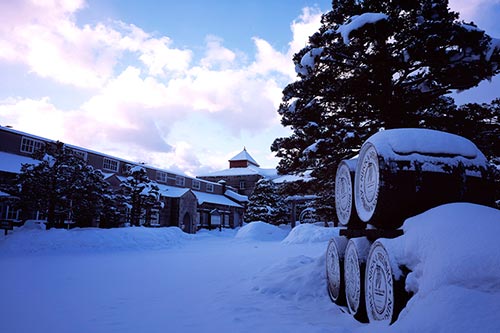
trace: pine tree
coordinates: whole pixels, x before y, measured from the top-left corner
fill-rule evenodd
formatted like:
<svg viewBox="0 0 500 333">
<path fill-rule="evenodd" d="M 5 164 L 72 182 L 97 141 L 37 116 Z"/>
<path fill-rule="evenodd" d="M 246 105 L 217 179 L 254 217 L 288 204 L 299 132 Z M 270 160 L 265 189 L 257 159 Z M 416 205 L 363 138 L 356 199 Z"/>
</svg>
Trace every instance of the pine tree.
<svg viewBox="0 0 500 333">
<path fill-rule="evenodd" d="M 126 180 L 121 185 L 126 202 L 130 208 L 130 223 L 134 226 L 140 226 L 143 220 L 145 225 L 150 225 L 152 209 L 160 206 L 159 197 L 159 188 L 154 182 L 149 179 L 146 169 L 140 166 L 136 166 L 131 169 Z"/>
<path fill-rule="evenodd" d="M 270 180 L 265 179 L 261 179 L 257 184 L 252 194 L 249 199 L 249 203 L 245 215 L 245 220 L 250 221 L 262 221 L 277 225 L 288 222 L 289 216 L 286 203 L 284 201 L 283 197 L 279 194 L 277 186 Z"/>
<path fill-rule="evenodd" d="M 34 164 L 23 164 L 17 182 L 19 189 L 20 205 L 23 210 L 28 211 L 37 210 L 46 214 L 48 226 L 59 225 L 67 219 L 73 220 L 80 226 L 89 226 L 101 213 L 103 206 L 103 194 L 107 192 L 108 185 L 104 180 L 102 173 L 94 169 L 61 142 L 57 142 L 53 144 L 48 144 L 34 154 L 34 158 L 41 162 Z"/>
<path fill-rule="evenodd" d="M 320 196 L 317 212 L 329 219 L 334 219 L 333 199 L 335 171 L 340 160 L 354 156 L 366 138 L 383 128 L 408 127 L 436 127 L 439 122 L 434 121 L 435 116 L 441 117 L 442 110 L 452 110 L 456 108 L 453 99 L 446 96 L 450 91 L 468 89 L 500 72 L 498 43 L 472 23 L 466 24 L 458 20 L 458 14 L 449 10 L 447 1 L 425 0 L 421 1 L 333 0 L 333 10 L 323 16 L 321 29 L 311 37 L 307 46 L 293 57 L 299 79 L 284 88 L 283 101 L 278 111 L 282 118 L 282 125 L 292 128 L 293 134 L 289 137 L 276 139 L 271 148 L 281 160 L 277 169 L 282 173 L 294 173 L 312 169 Z"/>
</svg>

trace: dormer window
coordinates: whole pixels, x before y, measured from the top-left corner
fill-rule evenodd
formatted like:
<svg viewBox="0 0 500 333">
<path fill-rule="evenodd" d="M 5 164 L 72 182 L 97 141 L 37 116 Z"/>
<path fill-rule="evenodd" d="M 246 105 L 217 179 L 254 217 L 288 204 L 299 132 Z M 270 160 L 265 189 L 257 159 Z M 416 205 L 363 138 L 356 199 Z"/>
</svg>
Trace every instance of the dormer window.
<svg viewBox="0 0 500 333">
<path fill-rule="evenodd" d="M 87 160 L 87 152 L 82 151 L 74 149 L 72 149 L 72 151 L 73 155 L 78 157 L 85 161 Z"/>
<path fill-rule="evenodd" d="M 119 163 L 118 161 L 108 158 L 105 157 L 103 161 L 103 169 L 109 171 L 117 172 Z"/>
<path fill-rule="evenodd" d="M 156 173 L 157 177 L 157 181 L 164 183 L 167 183 L 167 174 L 166 172 L 158 171 Z"/>
<path fill-rule="evenodd" d="M 185 186 L 185 178 L 181 176 L 176 176 L 176 185 L 179 186 Z"/>
<path fill-rule="evenodd" d="M 44 142 L 42 141 L 26 137 L 22 137 L 21 146 L 20 151 L 24 153 L 28 153 L 32 154 L 37 150 L 41 149 L 44 145 Z"/>
</svg>

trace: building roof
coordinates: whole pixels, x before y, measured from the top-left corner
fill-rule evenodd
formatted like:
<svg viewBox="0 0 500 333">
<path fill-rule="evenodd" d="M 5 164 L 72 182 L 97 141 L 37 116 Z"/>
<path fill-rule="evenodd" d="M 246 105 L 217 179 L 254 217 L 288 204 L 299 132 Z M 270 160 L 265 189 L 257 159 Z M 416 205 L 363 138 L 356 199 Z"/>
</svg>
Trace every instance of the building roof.
<svg viewBox="0 0 500 333">
<path fill-rule="evenodd" d="M 195 179 L 179 172 L 174 172 L 163 168 L 142 163 L 143 162 L 135 162 L 119 157 L 100 152 L 79 146 L 77 146 L 60 141 L 66 147 L 88 153 L 94 154 L 98 156 L 109 158 L 132 166 L 139 166 L 143 167 L 147 169 L 169 173 L 187 178 Z M 42 137 L 32 134 L 13 129 L 8 127 L 0 126 L 0 130 L 3 131 L 8 132 L 38 140 L 42 141 L 46 143 L 54 143 L 58 141 Z M 31 159 L 30 160 L 36 161 L 38 160 Z M 28 163 L 27 161 L 22 163 Z M 2 162 L 4 161 L 0 159 Z"/>
<path fill-rule="evenodd" d="M 187 188 L 177 187 L 161 184 L 155 183 L 156 186 L 158 186 L 160 195 L 166 197 L 175 198 L 179 198 L 181 197 L 191 189 Z"/>
<path fill-rule="evenodd" d="M 206 202 L 207 203 L 230 206 L 233 207 L 242 208 L 244 207 L 237 203 L 222 195 L 193 191 L 198 201 L 198 204 L 201 205 Z"/>
<path fill-rule="evenodd" d="M 232 199 L 237 201 L 241 203 L 243 202 L 247 202 L 249 201 L 248 196 L 242 195 L 235 192 L 231 190 L 226 190 L 225 195 L 228 197 L 232 198 Z"/>
<path fill-rule="evenodd" d="M 259 165 L 250 155 L 246 150 L 246 148 L 244 148 L 241 152 L 229 160 L 229 162 L 240 161 L 247 161 L 256 166 L 259 167 Z"/>
<path fill-rule="evenodd" d="M 21 171 L 22 164 L 36 164 L 36 165 L 40 163 L 40 161 L 29 157 L 13 154 L 5 152 L 0 152 L 0 171 L 19 174 Z"/>
<path fill-rule="evenodd" d="M 276 169 L 265 169 L 251 165 L 243 168 L 230 168 L 206 174 L 198 177 L 215 177 L 238 176 L 242 176 L 259 175 L 265 178 L 273 179 L 273 178 L 277 177 L 277 173 Z"/>
</svg>

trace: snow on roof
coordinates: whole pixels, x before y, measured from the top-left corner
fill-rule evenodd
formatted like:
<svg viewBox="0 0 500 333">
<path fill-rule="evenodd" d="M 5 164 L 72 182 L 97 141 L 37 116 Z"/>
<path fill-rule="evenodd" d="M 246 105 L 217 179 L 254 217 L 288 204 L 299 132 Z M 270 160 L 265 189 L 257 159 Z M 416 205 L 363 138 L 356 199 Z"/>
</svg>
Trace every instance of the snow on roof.
<svg viewBox="0 0 500 333">
<path fill-rule="evenodd" d="M 201 192 L 197 191 L 193 191 L 198 201 L 198 204 L 201 205 L 206 202 L 209 203 L 223 205 L 240 208 L 244 207 L 238 204 L 226 197 L 222 195 Z"/>
<path fill-rule="evenodd" d="M 187 188 L 183 188 L 177 187 L 161 184 L 155 183 L 157 184 L 154 184 L 158 186 L 160 195 L 166 197 L 175 198 L 179 198 L 181 197 L 191 189 Z"/>
<path fill-rule="evenodd" d="M 249 201 L 248 196 L 242 195 L 235 192 L 231 190 L 226 190 L 225 195 L 239 202 L 247 202 Z"/>
<path fill-rule="evenodd" d="M 246 150 L 246 148 L 244 148 L 241 152 L 229 160 L 230 161 L 247 161 L 257 166 L 259 166 L 259 165 L 250 155 Z"/>
<path fill-rule="evenodd" d="M 266 178 L 272 179 L 277 177 L 277 173 L 276 169 L 265 169 L 251 165 L 244 168 L 231 168 L 213 172 L 199 177 L 214 177 L 235 176 L 259 175 L 260 175 Z"/>
<path fill-rule="evenodd" d="M 377 22 L 381 20 L 388 20 L 388 15 L 381 13 L 364 13 L 360 15 L 352 16 L 350 21 L 346 24 L 340 26 L 336 31 L 341 34 L 344 44 L 348 45 L 350 41 L 349 36 L 351 32 L 360 28 L 367 24 L 372 24 Z"/>
<path fill-rule="evenodd" d="M 104 172 L 101 171 L 102 174 L 105 180 L 106 180 L 113 176 L 114 175 L 116 174 L 112 173 L 108 173 Z"/>
<path fill-rule="evenodd" d="M 8 172 L 13 173 L 20 173 L 22 164 L 39 164 L 41 161 L 29 157 L 2 152 L 0 152 L 0 171 Z"/>
</svg>

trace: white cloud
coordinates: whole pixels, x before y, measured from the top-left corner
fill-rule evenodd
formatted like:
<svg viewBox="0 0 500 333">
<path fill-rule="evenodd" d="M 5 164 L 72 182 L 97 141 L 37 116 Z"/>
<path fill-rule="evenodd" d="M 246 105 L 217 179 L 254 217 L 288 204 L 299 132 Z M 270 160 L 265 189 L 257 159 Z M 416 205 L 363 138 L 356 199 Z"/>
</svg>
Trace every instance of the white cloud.
<svg viewBox="0 0 500 333">
<path fill-rule="evenodd" d="M 287 76 L 288 81 L 292 80 L 295 76 L 295 72 L 293 64 L 291 58 L 288 54 L 284 54 L 277 51 L 265 40 L 258 38 L 254 37 L 253 39 L 255 44 L 257 48 L 256 61 L 251 65 L 251 70 L 257 74 L 265 75 L 274 71 L 278 72 Z"/>
<path fill-rule="evenodd" d="M 227 69 L 231 67 L 236 59 L 237 56 L 236 53 L 228 49 L 223 46 L 223 39 L 216 36 L 211 35 L 206 37 L 206 49 L 204 58 L 201 60 L 201 64 L 203 67 L 212 68 L 218 66 L 222 69 Z"/>
<path fill-rule="evenodd" d="M 94 26 L 87 25 L 80 27 L 76 25 L 74 16 L 76 11 L 84 7 L 83 1 L 58 0 L 48 1 L 24 1 L 0 2 L 0 47 L 0 58 L 12 62 L 24 63 L 37 75 L 63 83 L 86 88 L 101 88 L 113 75 L 115 66 L 124 52 L 134 52 L 139 53 L 138 59 L 144 63 L 151 75 L 163 75 L 170 71 L 181 71 L 188 68 L 192 55 L 191 51 L 171 47 L 172 41 L 167 37 L 156 38 L 133 25 L 117 22 L 107 25 L 101 23 Z"/>
<path fill-rule="evenodd" d="M 3 125 L 11 125 L 15 128 L 137 161 L 141 161 L 185 172 L 192 175 L 198 170 L 208 170 L 212 165 L 227 167 L 224 153 L 231 142 L 231 149 L 238 152 L 245 145 L 251 148 L 250 140 L 255 143 L 255 151 L 268 148 L 281 128 L 277 112 L 284 84 L 293 80 L 295 75 L 291 55 L 306 44 L 308 36 L 319 28 L 320 13 L 306 8 L 300 18 L 291 25 L 294 37 L 286 54 L 275 50 L 265 39 L 253 38 L 256 47 L 255 60 L 248 62 L 249 56 L 224 47 L 222 38 L 208 35 L 200 63 L 193 64 L 194 50 L 175 48 L 173 40 L 166 36 L 155 36 L 134 25 L 121 22 L 101 23 L 79 27 L 74 18 L 75 12 L 85 5 L 82 1 L 39 1 L 35 4 L 26 0 L 12 5 L 0 2 L 0 20 L 6 18 L 7 12 L 13 15 L 0 28 L 0 46 L 8 46 L 8 52 L 0 50 L 0 60 L 25 64 L 36 75 L 77 87 L 92 88 L 92 96 L 85 102 L 69 110 L 61 110 L 47 98 L 36 100 L 27 97 L 0 101 L 0 115 Z M 123 56 L 126 52 L 132 62 L 126 64 Z M 262 155 L 268 159 L 268 152 Z"/>
<path fill-rule="evenodd" d="M 2 122 L 1 126 L 11 126 L 15 129 L 22 130 L 26 132 L 34 133 L 41 136 L 56 140 L 67 136 L 65 122 L 66 114 L 62 111 L 57 109 L 50 101 L 50 97 L 45 97 L 37 100 L 26 98 L 27 99 L 11 98 L 0 101 L 0 118 Z"/>
<path fill-rule="evenodd" d="M 164 37 L 157 39 L 151 38 L 143 42 L 141 46 L 142 54 L 139 58 L 149 69 L 149 74 L 154 76 L 161 75 L 165 75 L 167 71 L 185 71 L 189 66 L 191 61 L 192 55 L 191 51 L 187 50 L 182 50 L 169 47 L 172 43 L 169 37 Z"/>
<path fill-rule="evenodd" d="M 13 62 L 20 62 L 26 64 L 31 71 L 42 77 L 50 78 L 63 83 L 76 85 L 82 87 L 96 87 L 112 74 L 112 68 L 115 62 L 116 50 L 107 45 L 110 39 L 116 38 L 116 33 L 102 25 L 80 28 L 76 26 L 72 14 L 83 7 L 83 1 L 53 1 L 21 1 L 3 2 L 0 9 L 0 20 L 2 24 L 0 28 L 0 40 L 7 52 L 0 51 L 0 58 Z"/>
<path fill-rule="evenodd" d="M 290 49 L 288 53 L 289 56 L 292 56 L 306 46 L 311 35 L 318 31 L 321 23 L 321 17 L 322 13 L 319 9 L 307 7 L 303 9 L 303 11 L 298 20 L 294 20 L 291 26 L 291 29 L 293 33 L 293 40 L 289 43 Z"/>
</svg>

